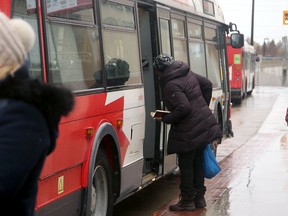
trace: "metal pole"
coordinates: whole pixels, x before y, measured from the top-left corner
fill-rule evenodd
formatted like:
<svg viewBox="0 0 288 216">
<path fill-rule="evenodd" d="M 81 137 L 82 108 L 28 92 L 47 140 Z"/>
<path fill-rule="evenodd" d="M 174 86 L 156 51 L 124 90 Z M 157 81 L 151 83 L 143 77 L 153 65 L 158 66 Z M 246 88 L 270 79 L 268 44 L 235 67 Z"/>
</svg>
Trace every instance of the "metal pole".
<svg viewBox="0 0 288 216">
<path fill-rule="evenodd" d="M 288 58 L 286 57 L 288 57 L 287 53 L 288 55 L 287 48 L 287 36 L 283 36 L 285 37 L 282 37 L 282 42 L 284 45 L 284 57 L 286 61 Z"/>
<path fill-rule="evenodd" d="M 252 0 L 252 12 L 251 27 L 251 39 L 250 43 L 253 47 L 254 43 L 254 1 L 256 0 Z"/>
<path fill-rule="evenodd" d="M 263 50 L 263 57 L 265 57 L 266 53 L 266 49 L 268 48 L 269 44 L 269 38 L 264 38 L 264 42 L 263 47 L 264 45 Z M 268 41 L 266 46 L 266 39 Z"/>
</svg>

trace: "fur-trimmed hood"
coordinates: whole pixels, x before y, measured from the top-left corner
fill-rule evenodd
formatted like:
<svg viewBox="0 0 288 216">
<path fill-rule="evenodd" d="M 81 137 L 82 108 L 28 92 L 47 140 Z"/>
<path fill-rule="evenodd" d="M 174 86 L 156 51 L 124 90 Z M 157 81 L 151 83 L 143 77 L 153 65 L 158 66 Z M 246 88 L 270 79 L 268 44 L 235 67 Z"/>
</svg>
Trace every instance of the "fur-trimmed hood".
<svg viewBox="0 0 288 216">
<path fill-rule="evenodd" d="M 35 79 L 31 79 L 27 78 L 23 79 L 25 73 L 27 73 L 23 67 L 16 72 L 15 77 L 9 76 L 0 82 L 0 99 L 13 99 L 20 100 L 33 105 L 41 111 L 46 119 L 50 120 L 55 119 L 60 119 L 62 115 L 66 115 L 72 110 L 74 103 L 74 99 L 73 95 L 70 90 L 63 88 L 56 87 L 48 84 L 42 84 L 39 80 Z"/>
<path fill-rule="evenodd" d="M 27 65 L 23 65 L 19 70 L 15 72 L 14 76 L 11 75 L 0 81 L 0 99 L 10 99 L 15 100 L 22 101 L 31 105 L 37 108 L 43 115 L 47 122 L 49 128 L 51 140 L 51 148 L 49 152 L 52 152 L 55 146 L 56 140 L 58 136 L 58 125 L 61 117 L 67 115 L 73 109 L 74 103 L 74 97 L 71 91 L 67 89 L 54 86 L 47 84 L 42 83 L 36 79 L 30 79 L 28 75 Z"/>
</svg>

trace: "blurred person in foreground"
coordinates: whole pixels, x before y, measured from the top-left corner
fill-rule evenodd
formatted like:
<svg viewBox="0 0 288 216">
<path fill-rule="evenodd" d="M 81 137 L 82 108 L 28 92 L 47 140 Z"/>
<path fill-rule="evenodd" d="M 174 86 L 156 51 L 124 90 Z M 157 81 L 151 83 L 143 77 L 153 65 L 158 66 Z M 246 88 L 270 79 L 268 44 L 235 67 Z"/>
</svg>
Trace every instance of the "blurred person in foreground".
<svg viewBox="0 0 288 216">
<path fill-rule="evenodd" d="M 212 94 L 212 84 L 208 79 L 197 74 L 191 71 L 188 65 L 180 61 L 175 61 L 170 55 L 164 54 L 160 54 L 154 61 L 153 66 L 159 78 L 160 87 L 162 91 L 163 103 L 170 113 L 156 119 L 172 126 L 169 133 L 167 153 L 170 154 L 177 153 L 178 157 L 178 162 L 180 173 L 180 198 L 177 204 L 169 206 L 170 211 L 193 211 L 197 208 L 203 208 L 207 205 L 204 197 L 206 190 L 204 183 L 204 177 L 202 163 L 202 159 L 203 151 L 206 145 L 222 138 L 221 130 L 214 116 L 209 107 Z"/>
<path fill-rule="evenodd" d="M 286 110 L 285 119 L 287 125 L 288 127 L 288 107 Z"/>
<path fill-rule="evenodd" d="M 74 103 L 73 94 L 68 90 L 51 86 L 29 77 L 28 65 L 26 59 L 28 52 L 32 49 L 35 39 L 35 34 L 32 28 L 26 21 L 19 19 L 10 19 L 4 14 L 0 12 L 0 215 L 19 216 L 30 216 L 34 215 L 34 211 L 38 186 L 38 181 L 46 156 L 51 153 L 54 149 L 58 135 L 58 126 L 61 116 L 66 115 L 72 110 Z"/>
</svg>

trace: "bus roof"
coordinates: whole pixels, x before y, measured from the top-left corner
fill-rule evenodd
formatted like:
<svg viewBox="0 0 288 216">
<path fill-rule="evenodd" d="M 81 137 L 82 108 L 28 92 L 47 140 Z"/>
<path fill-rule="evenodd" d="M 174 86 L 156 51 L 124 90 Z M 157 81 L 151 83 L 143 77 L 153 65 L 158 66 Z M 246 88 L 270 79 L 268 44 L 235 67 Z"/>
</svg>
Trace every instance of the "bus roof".
<svg viewBox="0 0 288 216">
<path fill-rule="evenodd" d="M 168 5 L 177 9 L 179 9 L 183 11 L 195 14 L 201 16 L 223 23 L 225 22 L 223 12 L 217 0 L 208 0 L 210 1 L 204 0 L 153 0 L 157 3 L 160 3 L 166 5 Z"/>
</svg>

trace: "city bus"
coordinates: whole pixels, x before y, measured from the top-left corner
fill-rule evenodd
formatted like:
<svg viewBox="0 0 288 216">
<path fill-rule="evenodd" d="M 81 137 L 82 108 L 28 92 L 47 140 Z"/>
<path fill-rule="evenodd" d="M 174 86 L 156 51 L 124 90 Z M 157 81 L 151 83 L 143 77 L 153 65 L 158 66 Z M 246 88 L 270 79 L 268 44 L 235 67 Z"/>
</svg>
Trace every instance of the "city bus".
<svg viewBox="0 0 288 216">
<path fill-rule="evenodd" d="M 255 48 L 246 41 L 245 40 L 243 48 L 233 48 L 229 42 L 227 44 L 228 61 L 229 73 L 230 84 L 231 90 L 231 99 L 232 103 L 237 104 L 241 104 L 243 98 L 246 98 L 247 95 L 251 95 L 254 88 L 255 88 L 256 64 L 260 59 L 257 57 Z"/>
<path fill-rule="evenodd" d="M 226 36 L 232 32 L 231 40 L 235 47 L 241 47 L 242 36 L 233 25 L 225 25 L 220 5 L 215 1 L 202 0 L 69 0 L 0 0 L 0 9 L 10 17 L 24 19 L 31 24 L 37 35 L 36 43 L 28 56 L 30 64 L 30 76 L 46 83 L 71 89 L 75 96 L 75 106 L 69 116 L 62 118 L 59 127 L 59 135 L 55 151 L 47 157 L 39 179 L 39 186 L 35 211 L 37 216 L 90 215 L 97 216 L 112 215 L 114 205 L 173 171 L 177 168 L 177 155 L 167 155 L 166 149 L 169 126 L 153 120 L 150 115 L 151 111 L 165 108 L 158 85 L 158 80 L 153 71 L 153 59 L 161 53 L 171 54 L 175 59 L 186 62 L 192 70 L 209 78 L 213 84 L 213 96 L 210 107 L 222 128 L 224 138 L 232 134 L 229 116 L 230 102 L 230 92 L 227 62 Z"/>
</svg>

